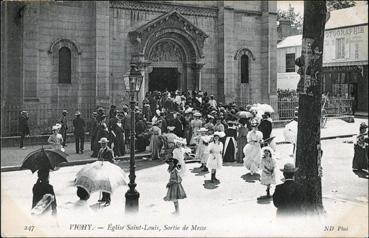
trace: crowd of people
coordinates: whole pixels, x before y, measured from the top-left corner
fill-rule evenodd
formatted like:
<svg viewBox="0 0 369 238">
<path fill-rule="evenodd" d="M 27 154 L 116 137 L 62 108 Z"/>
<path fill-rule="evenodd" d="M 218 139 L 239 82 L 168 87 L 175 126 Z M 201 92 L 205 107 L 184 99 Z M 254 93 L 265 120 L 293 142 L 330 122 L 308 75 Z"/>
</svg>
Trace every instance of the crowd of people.
<svg viewBox="0 0 369 238">
<path fill-rule="evenodd" d="M 271 191 L 271 186 L 276 184 L 276 174 L 277 168 L 274 156 L 276 148 L 273 139 L 271 114 L 274 110 L 260 104 L 248 105 L 244 108 L 233 103 L 225 105 L 216 101 L 213 95 L 208 96 L 206 92 L 161 92 L 147 92 L 142 104 L 142 109 L 136 106 L 135 111 L 136 122 L 135 127 L 135 143 L 137 152 L 145 151 L 149 145 L 153 160 L 164 159 L 169 165 L 168 169 L 169 175 L 168 191 L 163 200 L 174 202 L 175 213 L 179 213 L 179 205 L 178 200 L 186 198 L 186 193 L 181 184 L 183 178 L 186 173 L 186 159 L 191 158 L 199 161 L 202 165 L 197 169 L 203 172 L 210 172 L 210 182 L 215 184 L 220 182 L 216 174 L 222 167 L 224 162 L 242 163 L 252 176 L 257 173 L 261 175 L 260 180 L 261 184 L 266 186 L 266 195 L 258 198 L 272 198 Z M 114 163 L 114 157 L 125 155 L 127 145 L 130 140 L 131 122 L 130 113 L 127 105 L 122 105 L 122 110 L 118 110 L 115 105 L 111 105 L 107 116 L 102 106 L 93 113 L 93 121 L 90 128 L 92 158 L 93 157 Z M 277 186 L 273 196 L 273 201 L 278 210 L 282 214 L 290 209 L 296 211 L 300 209 L 303 199 L 301 195 L 302 188 L 292 180 L 297 168 L 292 164 L 286 164 L 282 171 L 285 178 L 285 183 Z M 360 135 L 355 146 L 355 155 L 353 163 L 353 170 L 367 169 L 367 143 L 367 124 L 362 124 L 360 128 Z M 67 126 L 65 122 L 65 118 L 68 112 L 64 110 L 61 117 L 53 128 L 53 133 L 47 141 L 57 149 L 64 150 Z M 76 149 L 76 153 L 84 153 L 84 137 L 86 124 L 77 110 L 73 121 Z M 110 193 L 103 193 L 101 201 L 110 204 Z M 293 192 L 293 196 L 286 197 L 286 190 Z M 40 183 L 45 180 L 41 172 Z M 169 155 L 164 153 L 169 151 Z M 78 188 L 80 193 L 82 188 Z"/>
</svg>

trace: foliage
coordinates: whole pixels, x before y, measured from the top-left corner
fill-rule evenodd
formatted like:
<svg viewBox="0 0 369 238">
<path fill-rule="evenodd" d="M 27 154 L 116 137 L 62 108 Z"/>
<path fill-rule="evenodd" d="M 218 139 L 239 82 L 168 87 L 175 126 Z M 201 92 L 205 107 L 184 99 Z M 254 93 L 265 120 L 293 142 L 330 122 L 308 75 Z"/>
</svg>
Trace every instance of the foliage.
<svg viewBox="0 0 369 238">
<path fill-rule="evenodd" d="M 297 99 L 297 95 L 296 90 L 286 89 L 277 89 L 278 100 L 280 101 L 283 100 L 290 100 Z"/>
<path fill-rule="evenodd" d="M 277 20 L 284 19 L 282 18 L 290 20 L 292 23 L 292 25 L 291 26 L 296 28 L 299 32 L 300 33 L 302 33 L 303 20 L 303 16 L 299 15 L 301 14 L 297 12 L 295 12 L 294 6 L 293 8 L 290 4 L 288 10 L 284 10 L 278 9 L 277 12 Z"/>
<path fill-rule="evenodd" d="M 356 1 L 354 0 L 328 0 L 327 3 L 327 7 L 329 11 L 341 9 L 346 8 L 352 7 L 356 5 Z"/>
</svg>

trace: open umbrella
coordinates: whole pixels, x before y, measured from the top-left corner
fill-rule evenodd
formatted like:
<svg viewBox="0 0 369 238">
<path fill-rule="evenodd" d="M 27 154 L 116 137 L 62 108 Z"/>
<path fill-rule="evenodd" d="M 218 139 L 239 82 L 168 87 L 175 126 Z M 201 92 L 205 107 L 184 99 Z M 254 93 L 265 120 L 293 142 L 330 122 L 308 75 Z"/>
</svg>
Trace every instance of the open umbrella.
<svg viewBox="0 0 369 238">
<path fill-rule="evenodd" d="M 42 148 L 32 152 L 27 155 L 23 162 L 21 166 L 21 169 L 30 169 L 33 173 L 38 170 L 41 169 L 48 169 L 55 170 L 56 166 L 57 165 L 64 162 L 68 162 L 66 158 L 69 156 L 65 153 L 59 150 L 53 149 L 46 149 Z"/>
<path fill-rule="evenodd" d="M 252 113 L 251 113 L 247 111 L 239 111 L 236 115 L 240 118 L 249 118 L 253 117 Z"/>
<path fill-rule="evenodd" d="M 262 104 L 258 105 L 258 108 L 265 113 L 265 112 L 274 113 L 274 109 L 268 104 Z"/>
<path fill-rule="evenodd" d="M 100 191 L 110 193 L 112 193 L 115 188 L 121 185 L 127 185 L 127 176 L 123 170 L 118 166 L 107 161 L 96 161 L 96 162 L 89 164 L 85 166 L 78 172 L 76 176 L 75 185 L 84 188 L 87 192 L 91 193 L 96 191 Z"/>
<path fill-rule="evenodd" d="M 294 120 L 286 124 L 284 131 L 283 129 L 283 133 L 285 140 L 291 143 L 296 143 L 297 139 L 297 133 L 298 123 Z"/>
</svg>

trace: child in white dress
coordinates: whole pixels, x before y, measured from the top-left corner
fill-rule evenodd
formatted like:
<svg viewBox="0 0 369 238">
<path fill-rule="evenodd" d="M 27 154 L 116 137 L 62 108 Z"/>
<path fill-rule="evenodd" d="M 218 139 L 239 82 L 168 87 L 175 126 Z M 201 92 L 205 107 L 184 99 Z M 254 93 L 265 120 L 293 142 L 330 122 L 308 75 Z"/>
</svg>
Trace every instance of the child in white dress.
<svg viewBox="0 0 369 238">
<path fill-rule="evenodd" d="M 267 199 L 271 197 L 270 192 L 270 188 L 272 184 L 276 184 L 276 172 L 275 174 L 276 168 L 276 162 L 273 157 L 273 149 L 270 147 L 263 147 L 262 150 L 262 154 L 263 154 L 260 166 L 261 170 L 262 168 L 261 179 L 261 184 L 267 186 L 266 195 Z"/>
</svg>

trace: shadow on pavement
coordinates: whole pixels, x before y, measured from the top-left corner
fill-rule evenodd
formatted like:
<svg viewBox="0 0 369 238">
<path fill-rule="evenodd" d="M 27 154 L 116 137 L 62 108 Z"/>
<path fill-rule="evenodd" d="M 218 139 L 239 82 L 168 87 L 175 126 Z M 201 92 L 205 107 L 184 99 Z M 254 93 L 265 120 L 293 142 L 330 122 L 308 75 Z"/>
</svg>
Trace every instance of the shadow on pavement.
<svg viewBox="0 0 369 238">
<path fill-rule="evenodd" d="M 246 182 L 251 183 L 255 183 L 256 181 L 260 181 L 260 175 L 257 173 L 253 174 L 252 176 L 251 173 L 247 173 L 247 174 L 241 176 L 241 178 L 245 180 Z"/>
<path fill-rule="evenodd" d="M 211 180 L 204 180 L 204 185 L 203 183 L 204 188 L 209 189 L 214 189 L 218 188 L 218 184 L 221 182 L 218 182 L 212 183 Z"/>
<path fill-rule="evenodd" d="M 209 173 L 209 171 L 202 171 L 202 168 L 194 168 L 189 170 L 191 171 L 191 172 L 195 174 L 195 176 L 202 176 Z"/>
<path fill-rule="evenodd" d="M 223 166 L 228 167 L 228 166 L 237 167 L 243 167 L 243 162 L 238 162 L 234 161 L 236 162 L 223 162 Z"/>
<path fill-rule="evenodd" d="M 365 171 L 361 171 L 360 170 L 356 171 L 353 171 L 358 177 L 366 179 L 369 179 L 369 173 Z"/>
<path fill-rule="evenodd" d="M 271 198 L 273 197 L 268 197 L 264 195 L 265 196 L 261 196 L 257 198 L 257 203 L 260 204 L 267 204 L 271 203 L 273 199 Z"/>
<path fill-rule="evenodd" d="M 135 170 L 137 171 L 143 169 L 149 168 L 162 165 L 165 164 L 164 160 L 147 160 L 149 159 L 143 160 L 136 160 L 135 164 L 136 168 Z M 126 171 L 129 171 L 130 165 L 130 161 L 128 160 L 126 161 L 120 161 L 115 165 L 117 165 L 121 168 Z"/>
</svg>

